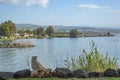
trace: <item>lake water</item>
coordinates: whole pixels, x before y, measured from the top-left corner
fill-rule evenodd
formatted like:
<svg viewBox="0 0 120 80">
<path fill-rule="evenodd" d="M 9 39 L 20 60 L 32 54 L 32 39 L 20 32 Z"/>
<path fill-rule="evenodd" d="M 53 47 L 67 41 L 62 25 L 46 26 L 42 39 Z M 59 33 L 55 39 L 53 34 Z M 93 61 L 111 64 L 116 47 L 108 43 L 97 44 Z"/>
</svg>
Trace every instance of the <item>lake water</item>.
<svg viewBox="0 0 120 80">
<path fill-rule="evenodd" d="M 111 57 L 115 56 L 118 60 L 118 65 L 120 65 L 120 46 L 120 35 L 115 35 L 117 36 L 109 37 L 91 37 L 73 38 L 62 38 L 42 39 L 26 39 L 16 40 L 12 42 L 30 42 L 37 46 L 36 47 L 30 48 L 21 48 L 23 49 L 15 48 L 0 48 L 0 71 L 15 71 L 24 69 L 29 68 L 31 69 L 31 57 L 34 56 L 38 56 L 38 59 L 42 65 L 43 64 L 46 68 L 50 68 L 55 69 L 57 67 L 65 67 L 65 63 L 64 61 L 67 57 L 71 58 L 73 57 L 78 58 L 78 57 L 81 53 L 83 49 L 86 49 L 89 53 L 90 49 L 90 42 L 93 40 L 98 48 L 99 52 L 103 54 L 108 53 L 109 56 Z"/>
</svg>

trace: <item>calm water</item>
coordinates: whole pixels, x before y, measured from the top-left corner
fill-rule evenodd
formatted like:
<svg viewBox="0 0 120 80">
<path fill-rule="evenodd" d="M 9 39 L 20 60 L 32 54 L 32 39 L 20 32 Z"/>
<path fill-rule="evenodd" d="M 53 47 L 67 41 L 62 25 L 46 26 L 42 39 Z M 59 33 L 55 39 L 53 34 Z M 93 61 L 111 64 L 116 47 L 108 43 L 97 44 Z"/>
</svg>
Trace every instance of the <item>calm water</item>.
<svg viewBox="0 0 120 80">
<path fill-rule="evenodd" d="M 77 58 L 81 53 L 82 50 L 85 49 L 89 52 L 90 50 L 90 43 L 92 40 L 95 41 L 96 45 L 98 48 L 99 52 L 104 53 L 109 53 L 107 54 L 111 57 L 116 56 L 118 60 L 120 66 L 120 63 L 120 44 L 120 35 L 117 35 L 113 37 L 96 37 L 78 38 L 62 38 L 44 39 L 28 39 L 16 40 L 12 42 L 31 42 L 36 45 L 36 47 L 30 48 L 25 48 L 21 49 L 15 48 L 4 48 L 0 49 L 0 71 L 15 71 L 28 68 L 32 69 L 31 68 L 31 57 L 34 56 L 38 56 L 38 59 L 42 65 L 43 64 L 46 68 L 51 68 L 53 69 L 57 67 L 64 67 L 65 62 L 64 61 L 68 55 L 69 58 L 75 57 Z"/>
</svg>

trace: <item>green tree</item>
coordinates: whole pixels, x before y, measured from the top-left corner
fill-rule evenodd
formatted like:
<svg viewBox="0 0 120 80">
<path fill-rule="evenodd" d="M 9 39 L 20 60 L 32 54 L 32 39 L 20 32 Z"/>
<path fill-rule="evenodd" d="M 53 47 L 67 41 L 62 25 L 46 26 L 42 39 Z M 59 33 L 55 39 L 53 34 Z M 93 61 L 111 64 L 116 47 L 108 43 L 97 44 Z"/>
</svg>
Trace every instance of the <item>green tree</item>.
<svg viewBox="0 0 120 80">
<path fill-rule="evenodd" d="M 78 37 L 79 33 L 80 32 L 76 30 L 78 29 L 72 29 L 70 32 L 70 37 Z"/>
<path fill-rule="evenodd" d="M 2 23 L 1 24 L 1 30 L 3 30 L 2 35 L 8 37 L 15 36 L 16 31 L 16 27 L 14 23 L 12 21 L 8 20 L 9 21 L 6 21 Z"/>
<path fill-rule="evenodd" d="M 46 34 L 51 37 L 54 36 L 54 28 L 51 26 L 49 26 L 46 30 Z"/>
<path fill-rule="evenodd" d="M 111 36 L 111 33 L 109 32 L 107 32 L 107 36 Z"/>
<path fill-rule="evenodd" d="M 4 36 L 5 32 L 5 30 L 0 24 L 0 36 Z"/>
<path fill-rule="evenodd" d="M 44 28 L 40 27 L 36 29 L 36 33 L 35 34 L 39 36 L 44 36 L 45 34 Z"/>
<path fill-rule="evenodd" d="M 20 34 L 23 34 L 25 30 L 23 29 L 16 31 Z"/>
<path fill-rule="evenodd" d="M 25 32 L 29 34 L 33 34 L 33 31 L 28 29 L 23 32 Z"/>
</svg>

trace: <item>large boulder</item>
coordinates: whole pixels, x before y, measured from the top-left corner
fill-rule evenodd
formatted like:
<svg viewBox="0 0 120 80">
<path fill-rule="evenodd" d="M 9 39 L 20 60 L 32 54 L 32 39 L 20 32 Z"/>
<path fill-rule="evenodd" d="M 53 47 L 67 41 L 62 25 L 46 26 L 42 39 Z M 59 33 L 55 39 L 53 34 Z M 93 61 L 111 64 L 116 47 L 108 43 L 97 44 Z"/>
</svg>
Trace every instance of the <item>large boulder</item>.
<svg viewBox="0 0 120 80">
<path fill-rule="evenodd" d="M 0 76 L 0 80 L 6 80 L 4 78 Z"/>
<path fill-rule="evenodd" d="M 36 77 L 43 78 L 48 77 L 52 77 L 52 69 L 47 69 L 45 70 L 36 70 L 35 72 L 35 70 L 31 72 L 31 77 Z"/>
<path fill-rule="evenodd" d="M 117 71 L 120 77 L 120 67 Z"/>
<path fill-rule="evenodd" d="M 104 72 L 104 76 L 107 77 L 118 77 L 119 76 L 118 72 L 114 69 L 108 69 Z"/>
<path fill-rule="evenodd" d="M 26 69 L 19 71 L 15 72 L 14 77 L 15 78 L 26 78 L 30 77 L 31 73 L 32 72 L 28 69 Z"/>
<path fill-rule="evenodd" d="M 65 68 L 57 68 L 53 71 L 52 76 L 54 77 L 63 78 L 67 78 L 72 77 L 72 73 L 69 69 Z"/>
<path fill-rule="evenodd" d="M 80 70 L 77 70 L 73 71 L 73 77 L 78 78 L 87 78 L 88 77 L 88 73 L 84 70 L 78 69 Z"/>
<path fill-rule="evenodd" d="M 44 75 L 44 77 L 52 77 L 52 69 L 46 69 Z"/>
<path fill-rule="evenodd" d="M 14 74 L 13 72 L 0 72 L 0 76 L 5 79 L 12 78 L 13 78 Z M 1 79 L 0 78 L 0 80 L 1 80 Z"/>
<path fill-rule="evenodd" d="M 102 72 L 89 72 L 89 76 L 90 78 L 95 77 L 104 77 L 104 73 Z"/>
</svg>

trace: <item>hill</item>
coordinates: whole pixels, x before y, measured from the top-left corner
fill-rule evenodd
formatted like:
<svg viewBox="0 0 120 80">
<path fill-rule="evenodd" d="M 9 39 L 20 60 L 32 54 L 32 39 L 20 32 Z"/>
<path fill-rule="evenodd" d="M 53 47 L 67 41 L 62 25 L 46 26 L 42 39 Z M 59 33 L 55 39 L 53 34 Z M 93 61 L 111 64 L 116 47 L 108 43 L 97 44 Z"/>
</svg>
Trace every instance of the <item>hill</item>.
<svg viewBox="0 0 120 80">
<path fill-rule="evenodd" d="M 39 27 L 39 25 L 29 24 L 16 24 L 17 30 L 24 29 L 34 29 L 38 27 Z"/>
<path fill-rule="evenodd" d="M 120 33 L 120 28 L 111 28 L 105 27 L 107 28 L 103 27 L 94 27 L 80 26 L 60 26 L 56 25 L 58 26 L 55 25 L 53 26 L 56 32 L 68 32 L 72 29 L 76 29 L 80 31 L 82 33 L 99 33 L 97 34 L 102 33 L 108 33 L 106 32 L 115 33 Z M 17 30 L 23 29 L 27 30 L 25 29 L 29 29 L 33 30 L 39 27 L 42 27 L 46 29 L 48 26 L 43 26 L 31 24 L 16 24 Z"/>
</svg>

